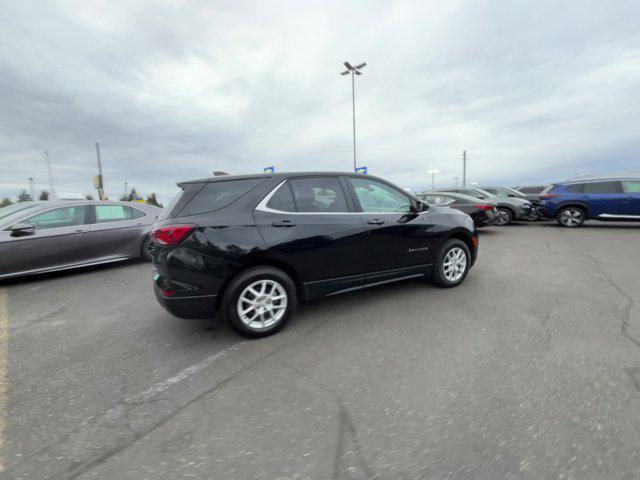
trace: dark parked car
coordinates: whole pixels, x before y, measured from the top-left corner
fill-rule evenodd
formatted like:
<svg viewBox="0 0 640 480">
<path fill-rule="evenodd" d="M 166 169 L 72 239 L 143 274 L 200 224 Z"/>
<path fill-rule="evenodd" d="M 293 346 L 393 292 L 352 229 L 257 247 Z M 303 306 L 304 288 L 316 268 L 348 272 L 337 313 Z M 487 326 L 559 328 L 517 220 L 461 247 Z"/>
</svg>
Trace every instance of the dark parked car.
<svg viewBox="0 0 640 480">
<path fill-rule="evenodd" d="M 415 196 L 430 205 L 447 206 L 461 211 L 471 216 L 476 227 L 482 227 L 493 224 L 500 215 L 497 209 L 497 204 L 487 200 L 483 200 L 466 195 L 447 192 L 425 192 Z"/>
<path fill-rule="evenodd" d="M 531 221 L 537 221 L 541 216 L 538 211 L 538 207 L 540 199 L 539 194 L 528 194 L 512 188 L 506 187 L 484 187 L 483 185 L 482 190 L 486 191 L 501 198 L 519 198 L 530 201 L 532 205 L 531 213 L 527 219 Z"/>
<path fill-rule="evenodd" d="M 118 261 L 141 256 L 148 258 L 153 247 L 147 237 L 148 231 L 162 210 L 148 205 L 118 202 L 64 201 L 45 201 L 41 202 L 22 202 L 0 209 L 0 279 L 67 269 L 84 266 Z"/>
<path fill-rule="evenodd" d="M 556 218 L 559 224 L 566 227 L 579 227 L 588 219 L 607 221 L 640 221 L 640 174 L 636 177 L 592 178 L 588 180 L 577 180 L 552 184 L 541 194 L 540 210 L 547 218 Z"/>
<path fill-rule="evenodd" d="M 372 176 L 343 173 L 283 173 L 266 175 L 217 177 L 180 183 L 181 191 L 166 209 L 151 235 L 158 248 L 154 255 L 154 289 L 159 302 L 172 314 L 185 318 L 208 318 L 221 308 L 239 334 L 254 337 L 269 335 L 281 329 L 300 301 L 308 301 L 329 295 L 414 277 L 430 276 L 438 286 L 451 287 L 461 284 L 476 259 L 477 235 L 471 217 L 450 208 L 430 207 L 387 181 Z"/>
<path fill-rule="evenodd" d="M 495 221 L 496 225 L 505 225 L 510 224 L 515 220 L 527 220 L 531 214 L 532 208 L 532 204 L 527 200 L 520 198 L 516 198 L 510 197 L 502 198 L 476 187 L 460 187 L 448 189 L 439 189 L 436 191 L 447 191 L 455 193 L 459 193 L 485 200 L 488 200 L 497 204 L 500 214 L 500 218 Z"/>
</svg>

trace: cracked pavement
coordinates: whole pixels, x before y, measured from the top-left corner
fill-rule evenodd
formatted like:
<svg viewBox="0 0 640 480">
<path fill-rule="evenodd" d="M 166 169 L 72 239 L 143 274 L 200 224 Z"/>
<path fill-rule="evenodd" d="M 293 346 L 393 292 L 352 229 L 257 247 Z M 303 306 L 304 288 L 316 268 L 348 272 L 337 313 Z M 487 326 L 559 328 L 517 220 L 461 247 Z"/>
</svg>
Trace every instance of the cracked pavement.
<svg viewBox="0 0 640 480">
<path fill-rule="evenodd" d="M 254 342 L 240 338 L 220 321 L 186 321 L 173 318 L 156 305 L 151 288 L 149 264 L 131 263 L 8 282 L 9 337 L 4 458 L 8 465 L 2 478 L 61 479 L 351 479 L 634 479 L 640 477 L 640 254 L 640 225 L 588 223 L 584 228 L 570 230 L 543 223 L 481 230 L 480 258 L 462 287 L 445 291 L 420 281 L 410 281 L 330 298 L 303 307 L 281 334 Z"/>
</svg>

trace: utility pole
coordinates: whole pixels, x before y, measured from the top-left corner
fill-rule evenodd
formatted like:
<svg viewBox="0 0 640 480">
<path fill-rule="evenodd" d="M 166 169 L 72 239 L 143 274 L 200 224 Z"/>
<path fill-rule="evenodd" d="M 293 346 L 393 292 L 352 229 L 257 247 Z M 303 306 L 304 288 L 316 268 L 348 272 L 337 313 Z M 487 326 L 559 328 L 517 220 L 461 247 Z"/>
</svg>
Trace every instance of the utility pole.
<svg viewBox="0 0 640 480">
<path fill-rule="evenodd" d="M 30 193 L 31 200 L 34 201 L 35 199 L 35 195 L 33 181 L 34 179 L 31 177 L 29 177 L 28 180 L 29 181 Z"/>
<path fill-rule="evenodd" d="M 128 182 L 125 181 L 124 184 L 124 195 L 125 201 L 128 194 Z"/>
<path fill-rule="evenodd" d="M 98 189 L 97 187 L 98 192 L 99 200 L 103 200 L 104 198 L 104 188 L 102 172 L 101 159 L 100 153 L 99 144 L 100 143 L 96 142 L 96 148 L 98 167 Z"/>
<path fill-rule="evenodd" d="M 463 187 L 466 187 L 466 167 L 467 161 L 466 150 L 463 150 Z"/>
<path fill-rule="evenodd" d="M 454 177 L 455 183 L 455 188 L 459 187 L 458 186 L 458 181 L 459 177 L 457 176 Z"/>
<path fill-rule="evenodd" d="M 439 171 L 438 169 L 431 169 L 426 172 L 432 175 L 432 190 L 435 190 L 435 174 L 440 172 Z"/>
<path fill-rule="evenodd" d="M 364 62 L 354 67 L 349 62 L 345 61 L 344 64 L 347 69 L 340 74 L 344 76 L 351 73 L 352 79 L 352 108 L 353 130 L 353 153 L 354 173 L 357 169 L 356 152 L 356 128 L 355 105 L 355 75 L 360 75 L 363 73 L 359 70 L 363 68 L 368 64 Z"/>
<path fill-rule="evenodd" d="M 54 195 L 55 193 L 54 189 L 53 182 L 52 170 L 48 151 L 44 152 L 46 162 L 47 164 L 48 172 L 50 187 L 50 195 Z"/>
</svg>

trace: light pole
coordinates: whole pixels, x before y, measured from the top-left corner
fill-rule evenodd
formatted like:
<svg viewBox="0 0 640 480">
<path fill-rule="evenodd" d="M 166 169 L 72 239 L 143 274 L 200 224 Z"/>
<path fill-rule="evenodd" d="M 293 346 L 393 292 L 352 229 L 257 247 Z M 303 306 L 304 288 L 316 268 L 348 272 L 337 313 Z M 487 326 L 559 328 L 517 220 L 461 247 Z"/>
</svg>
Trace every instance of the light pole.
<svg viewBox="0 0 640 480">
<path fill-rule="evenodd" d="M 35 198 L 34 186 L 33 181 L 34 181 L 33 177 L 28 177 L 30 192 L 31 200 L 33 201 L 37 200 Z"/>
<path fill-rule="evenodd" d="M 438 169 L 431 169 L 426 172 L 432 175 L 432 190 L 435 190 L 435 174 L 440 172 L 439 171 Z"/>
<path fill-rule="evenodd" d="M 457 176 L 454 177 L 455 183 L 455 188 L 459 187 L 458 186 L 458 181 L 459 177 Z"/>
<path fill-rule="evenodd" d="M 46 162 L 47 164 L 48 172 L 50 187 L 50 194 L 53 196 L 55 193 L 54 189 L 53 182 L 52 170 L 48 151 L 44 152 Z"/>
<path fill-rule="evenodd" d="M 124 182 L 124 195 L 125 201 L 128 193 L 128 182 Z"/>
<path fill-rule="evenodd" d="M 355 107 L 355 75 L 361 75 L 362 73 L 360 70 L 366 66 L 366 61 L 354 67 L 347 61 L 345 61 L 344 64 L 347 69 L 341 73 L 342 76 L 347 75 L 351 72 L 352 80 L 352 104 L 353 126 L 353 151 L 354 173 L 357 169 L 356 154 L 356 130 Z"/>
</svg>

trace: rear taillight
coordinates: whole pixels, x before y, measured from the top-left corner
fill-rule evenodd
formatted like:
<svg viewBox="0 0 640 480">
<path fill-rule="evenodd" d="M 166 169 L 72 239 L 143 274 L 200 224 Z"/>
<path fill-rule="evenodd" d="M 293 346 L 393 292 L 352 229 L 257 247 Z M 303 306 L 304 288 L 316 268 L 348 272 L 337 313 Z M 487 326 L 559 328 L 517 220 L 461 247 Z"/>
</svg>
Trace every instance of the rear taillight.
<svg viewBox="0 0 640 480">
<path fill-rule="evenodd" d="M 196 227 L 193 225 L 172 225 L 168 226 L 162 226 L 155 229 L 148 235 L 154 243 L 167 246 L 176 246 L 186 238 Z"/>
<path fill-rule="evenodd" d="M 489 211 L 494 209 L 495 208 L 491 205 L 477 204 L 479 205 L 474 205 L 474 207 L 480 210 Z"/>
</svg>

